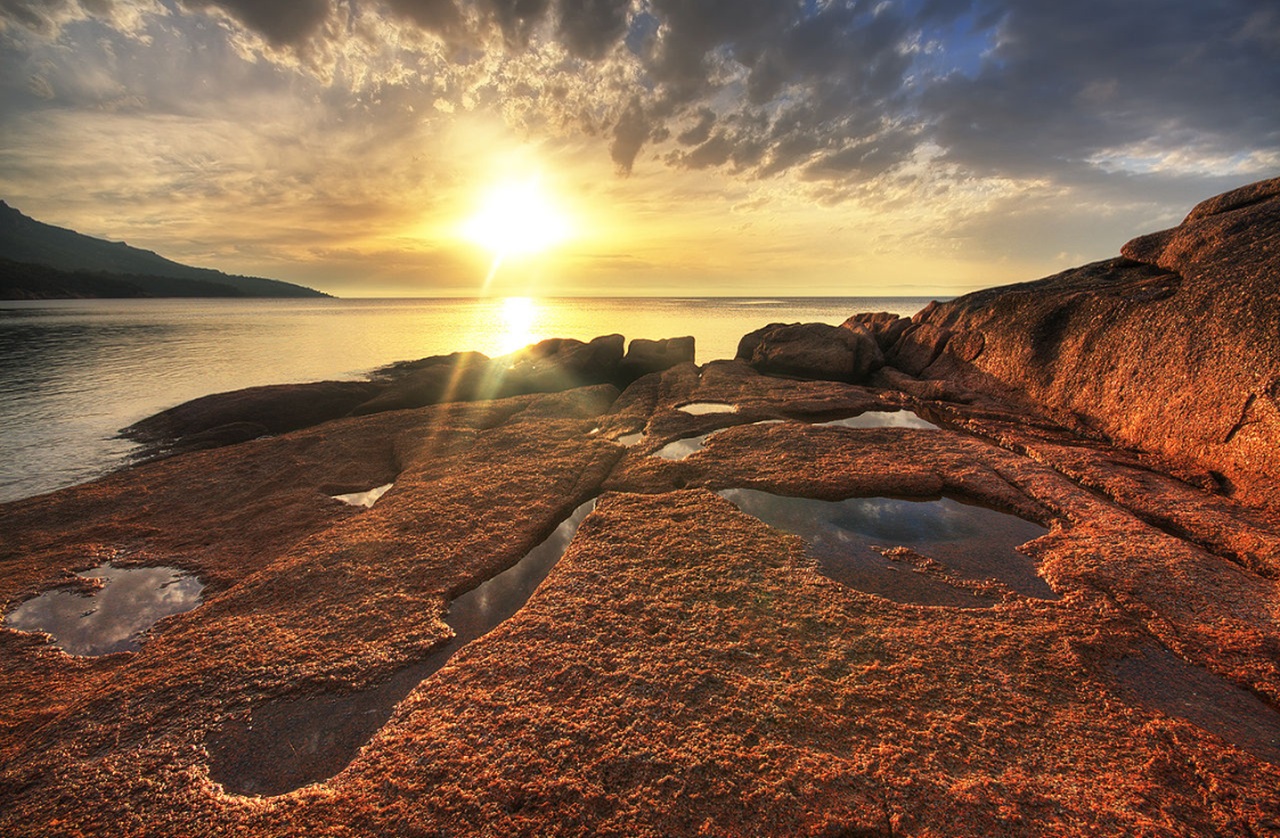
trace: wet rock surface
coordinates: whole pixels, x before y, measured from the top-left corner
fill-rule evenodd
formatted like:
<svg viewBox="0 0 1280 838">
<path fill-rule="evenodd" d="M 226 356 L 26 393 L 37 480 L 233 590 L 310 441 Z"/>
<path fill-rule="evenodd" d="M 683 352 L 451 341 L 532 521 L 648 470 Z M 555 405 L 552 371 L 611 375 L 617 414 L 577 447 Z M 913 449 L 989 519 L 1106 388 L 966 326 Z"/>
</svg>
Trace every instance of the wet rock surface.
<svg viewBox="0 0 1280 838">
<path fill-rule="evenodd" d="M 1095 419 L 1057 416 L 1033 398 L 1065 369 L 1026 361 L 1042 384 L 1002 382 L 982 359 L 1014 358 L 1012 338 L 979 322 L 968 304 L 926 311 L 910 325 L 872 315 L 858 321 L 879 348 L 912 340 L 919 376 L 890 365 L 860 383 L 767 376 L 742 359 L 677 365 L 633 381 L 373 413 L 136 466 L 90 484 L 0 506 L 0 603 L 10 609 L 104 562 L 178 566 L 205 581 L 201 607 L 165 618 L 135 652 L 75 658 L 23 631 L 0 630 L 0 834 L 201 835 L 1264 835 L 1280 833 L 1280 531 L 1243 488 L 1235 498 L 1168 458 L 1111 444 Z M 984 548 L 967 558 L 886 526 L 861 535 L 885 565 L 955 596 L 936 605 L 830 577 L 810 540 L 743 512 L 720 493 L 745 491 L 833 504 L 881 497 L 909 505 L 957 498 L 1031 526 L 1012 557 Z M 235 731 L 291 706 L 336 707 L 403 678 L 391 706 L 332 768 L 278 786 L 238 787 L 213 765 Z M 463 633 L 447 621 L 448 604 L 514 565 L 589 499 L 597 499 L 562 557 L 520 609 L 424 675 L 416 669 Z M 1158 264 L 1116 291 L 1133 306 L 1165 305 L 1193 283 L 1190 269 L 1175 287 Z M 934 427 L 825 425 L 851 416 L 910 412 Z M 1264 190 L 1244 205 L 1225 200 L 1202 211 L 1198 225 L 1268 205 Z M 1176 237 L 1142 252 L 1208 253 L 1212 235 L 1202 244 Z M 704 446 L 683 460 L 653 456 L 673 442 L 701 437 Z M 332 498 L 394 484 L 369 508 Z M 1080 275 L 1086 307 L 1108 279 Z M 734 412 L 688 413 L 690 404 L 732 405 Z"/>
</svg>

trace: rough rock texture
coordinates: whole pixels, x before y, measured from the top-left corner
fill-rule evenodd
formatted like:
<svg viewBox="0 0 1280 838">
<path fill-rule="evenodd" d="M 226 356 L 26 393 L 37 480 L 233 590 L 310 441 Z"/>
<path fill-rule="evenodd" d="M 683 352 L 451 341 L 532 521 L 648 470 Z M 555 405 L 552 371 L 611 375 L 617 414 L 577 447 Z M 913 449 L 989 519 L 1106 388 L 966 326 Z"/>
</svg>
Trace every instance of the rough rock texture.
<svg viewBox="0 0 1280 838">
<path fill-rule="evenodd" d="M 1198 205 L 1180 226 L 1128 242 L 1121 258 L 1089 265 L 1039 281 L 981 291 L 921 312 L 890 353 L 890 363 L 903 371 L 1008 396 L 1016 392 L 1049 409 L 1058 421 L 1161 456 L 1191 480 L 1206 474 L 1228 495 L 1280 514 L 1280 298 L 1280 178 L 1224 194 Z"/>
<path fill-rule="evenodd" d="M 1260 835 L 1280 832 L 1280 591 L 1259 569 L 1279 567 L 1280 534 L 1247 508 L 1153 470 L 1131 455 L 986 398 L 970 404 L 914 398 L 896 389 L 765 377 L 738 360 L 647 375 L 622 393 L 609 386 L 381 413 L 138 466 L 79 487 L 0 506 L 0 602 L 10 605 L 100 562 L 177 565 L 209 583 L 202 606 L 159 623 L 139 652 L 71 659 L 33 635 L 0 630 L 0 835 L 13 835 L 981 835 Z M 713 492 L 734 486 L 816 498 L 955 495 L 1037 521 L 1049 531 L 1023 547 L 1059 599 L 1028 599 L 994 579 L 982 582 L 987 608 L 929 607 L 897 603 L 826 579 L 799 540 L 740 512 Z M 220 729 L 276 702 L 369 690 L 445 641 L 447 601 L 519 559 L 581 501 L 600 498 L 559 564 L 523 608 L 410 691 L 364 748 L 336 776 L 272 798 L 238 797 L 210 778 Z M 944 429 L 812 427 L 812 420 L 909 407 L 928 414 Z M 904 573 L 959 587 L 971 585 L 943 563 L 884 543 Z M 703 450 L 679 462 L 649 456 L 668 441 L 720 429 Z M 391 482 L 395 486 L 367 511 L 328 497 Z M 677 408 L 692 401 L 732 403 L 738 412 L 693 416 Z M 639 429 L 646 438 L 628 449 L 614 439 Z"/>
<path fill-rule="evenodd" d="M 903 333 L 912 323 L 910 318 L 901 317 L 896 314 L 888 312 L 855 314 L 841 325 L 851 329 L 855 324 L 863 326 L 871 332 L 882 352 L 887 352 L 895 345 Z"/>
<path fill-rule="evenodd" d="M 0 605 L 9 608 L 102 562 L 184 567 L 208 583 L 201 606 L 157 623 L 138 652 L 73 659 L 31 634 L 0 629 L 0 835 L 150 836 L 421 835 L 1155 836 L 1280 834 L 1280 526 L 1275 511 L 1275 201 L 1275 182 L 1206 202 L 1177 231 L 1131 242 L 1126 258 L 928 308 L 910 321 L 866 314 L 839 328 L 771 326 L 744 338 L 740 360 L 679 364 L 631 382 L 385 411 L 141 465 L 84 485 L 0 506 Z M 1028 596 L 997 569 L 979 577 L 884 528 L 871 551 L 901 584 L 945 589 L 966 606 L 910 604 L 833 580 L 807 543 L 744 513 L 718 493 L 732 488 L 821 500 L 950 498 L 1016 515 L 1045 529 L 1018 551 L 1052 596 Z M 313 783 L 268 798 L 235 794 L 223 769 L 274 753 L 226 732 L 269 736 L 285 720 L 305 748 L 324 747 L 327 709 L 408 678 L 379 727 Z M 512 566 L 588 498 L 598 502 L 544 582 L 507 620 L 419 678 L 452 633 L 445 617 L 452 599 Z M 622 354 L 619 339 L 544 343 L 503 364 L 530 381 L 554 380 L 555 357 L 598 371 Z M 463 355 L 396 366 L 389 379 L 488 395 L 489 358 Z M 891 355 L 863 384 L 765 376 L 756 365 L 792 376 L 836 375 L 851 336 Z M 825 420 L 909 408 L 938 428 L 823 426 Z M 653 456 L 669 443 L 698 437 L 705 446 L 681 460 Z M 368 510 L 332 498 L 393 483 Z M 690 415 L 691 402 L 730 404 L 734 411 Z M 229 421 L 202 432 L 251 433 L 257 425 Z M 833 519 L 837 541 L 853 525 Z"/>
<path fill-rule="evenodd" d="M 383 389 L 374 382 L 323 381 L 314 383 L 259 386 L 197 398 L 144 419 L 121 432 L 126 437 L 150 444 L 162 444 L 172 440 L 182 440 L 182 448 L 190 450 L 244 441 L 263 435 L 282 433 L 307 427 L 344 416 Z"/>
<path fill-rule="evenodd" d="M 494 360 L 479 352 L 461 352 L 392 364 L 375 372 L 372 381 L 350 382 L 333 381 L 256 387 L 197 398 L 147 418 L 121 431 L 121 435 L 148 445 L 145 456 L 206 449 L 303 428 L 348 415 L 365 415 L 455 401 L 475 401 L 535 393 L 555 392 L 596 384 L 626 385 L 643 375 L 694 360 L 694 338 L 684 337 L 653 341 L 635 338 L 624 359 L 624 336 L 615 334 L 595 338 L 589 342 L 555 337 Z"/>
<path fill-rule="evenodd" d="M 862 382 L 871 373 L 883 365 L 884 359 L 876 338 L 866 326 L 853 319 L 837 327 L 819 323 L 795 324 L 771 324 L 741 338 L 736 357 L 746 361 L 757 370 L 771 374 L 849 382 Z"/>
<path fill-rule="evenodd" d="M 629 345 L 626 354 L 621 363 L 621 374 L 630 382 L 644 375 L 665 370 L 682 363 L 692 363 L 695 358 L 695 342 L 692 336 L 661 340 L 633 339 Z"/>
</svg>

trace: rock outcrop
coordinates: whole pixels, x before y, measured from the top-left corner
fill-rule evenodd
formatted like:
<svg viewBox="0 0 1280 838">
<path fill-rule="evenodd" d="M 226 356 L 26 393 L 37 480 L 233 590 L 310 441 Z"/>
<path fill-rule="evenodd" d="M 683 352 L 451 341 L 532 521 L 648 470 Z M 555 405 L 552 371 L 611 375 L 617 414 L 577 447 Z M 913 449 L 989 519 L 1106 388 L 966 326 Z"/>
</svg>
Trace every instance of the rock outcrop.
<svg viewBox="0 0 1280 838">
<path fill-rule="evenodd" d="M 1280 268 L 1280 178 L 1230 192 L 1199 204 L 1178 227 L 1129 241 L 1119 258 L 1089 265 L 1034 282 L 980 291 L 921 311 L 889 352 L 889 364 L 912 375 L 958 383 L 978 391 L 1025 397 L 1069 425 L 1160 456 L 1189 479 L 1211 485 L 1240 500 L 1280 513 Z"/>
<path fill-rule="evenodd" d="M 514 835 L 918 835 L 1274 834 L 1280 826 L 1280 676 L 1275 582 L 1254 568 L 1280 567 L 1280 533 L 1239 505 L 1156 472 L 1134 457 L 1019 412 L 945 401 L 920 403 L 892 389 L 764 376 L 740 360 L 647 375 L 619 397 L 612 385 L 384 412 L 136 466 L 86 485 L 0 506 L 0 602 L 15 603 L 101 561 L 178 566 L 206 582 L 204 604 L 156 624 L 138 652 L 70 659 L 36 635 L 0 629 L 0 834 L 7 836 L 377 834 Z M 719 494 L 735 488 L 770 492 L 786 498 L 954 497 L 1020 516 L 1046 532 L 1020 548 L 1048 595 L 1034 595 L 897 543 L 893 527 L 878 529 L 872 558 L 905 584 L 950 592 L 968 606 L 911 604 L 824 576 L 807 543 L 742 512 Z M 462 648 L 428 678 L 414 668 L 449 643 L 448 602 L 518 561 L 590 497 L 598 503 L 536 594 L 496 630 Z M 329 748 L 329 730 L 348 733 L 338 706 L 408 678 L 380 728 L 350 742 L 343 759 L 262 799 L 234 793 L 228 771 L 276 752 L 224 732 L 296 737 L 299 751 Z M 818 427 L 814 420 L 909 407 L 935 414 L 943 429 Z M 699 452 L 677 462 L 652 455 L 669 441 L 717 431 Z M 369 510 L 329 496 L 393 484 Z M 679 408 L 694 401 L 733 405 L 735 412 L 692 416 Z M 647 435 L 629 449 L 615 439 L 639 426 Z"/>
<path fill-rule="evenodd" d="M 374 387 L 388 409 L 126 468 L 95 482 L 0 506 L 0 602 L 7 608 L 54 587 L 93 588 L 71 572 L 100 564 L 170 566 L 200 575 L 204 604 L 154 624 L 138 651 L 72 659 L 39 634 L 0 628 L 0 835 L 829 835 L 1280 835 L 1280 532 L 1263 478 L 1275 479 L 1275 182 L 1206 202 L 1178 230 L 1131 242 L 1124 258 L 930 307 L 912 319 L 862 314 L 841 327 L 771 326 L 744 337 L 740 359 L 676 364 L 619 388 L 611 382 L 492 399 L 504 387 L 554 387 L 623 367 L 621 338 L 545 342 L 501 361 L 470 353 L 398 364 L 370 383 L 296 393 L 298 416 L 323 416 Z M 596 501 L 538 590 L 492 631 L 461 645 L 444 619 L 453 601 L 507 572 L 547 546 L 568 516 Z M 270 390 L 168 411 L 164 422 L 192 433 L 244 437 L 273 422 Z M 977 505 L 983 527 L 1017 535 L 1000 555 L 964 555 Z M 949 510 L 933 545 L 897 507 L 943 503 Z M 633 347 L 637 364 L 685 357 L 679 342 Z M 745 511 L 744 493 L 774 495 L 776 527 Z M 836 504 L 818 532 L 786 525 L 816 503 Z M 1220 474 L 1201 487 L 1171 474 L 1166 462 Z M 250 768 L 274 780 L 266 798 L 236 777 Z M 670 443 L 698 440 L 688 457 L 660 456 Z M 889 421 L 906 409 L 930 417 L 926 427 Z M 333 496 L 378 491 L 367 509 Z M 849 512 L 862 503 L 869 530 Z"/>
<path fill-rule="evenodd" d="M 788 324 L 771 324 L 741 338 L 736 356 L 759 371 L 770 374 L 856 383 L 865 381 L 870 374 L 884 364 L 883 355 L 873 333 L 861 323 L 852 319 L 838 327 L 820 323 Z"/>
<path fill-rule="evenodd" d="M 630 344 L 620 366 L 621 376 L 629 382 L 651 373 L 664 371 L 680 364 L 693 362 L 695 358 L 695 342 L 693 337 L 686 336 L 661 340 L 633 339 Z"/>
<path fill-rule="evenodd" d="M 684 337 L 656 340 L 634 339 L 624 357 L 624 337 L 615 333 L 585 342 L 573 339 L 551 338 L 502 357 L 492 359 L 480 352 L 461 352 L 392 364 L 375 372 L 372 381 L 348 382 L 333 381 L 256 387 L 198 398 L 147 418 L 121 431 L 122 436 L 146 444 L 144 456 L 200 450 L 309 427 L 345 416 L 359 416 L 449 402 L 464 402 L 559 391 L 600 384 L 624 387 L 644 375 L 694 360 L 694 338 Z"/>
<path fill-rule="evenodd" d="M 157 448 L 194 450 L 239 442 L 259 436 L 293 431 L 344 416 L 380 392 L 383 386 L 372 382 L 325 381 L 307 384 L 269 385 L 210 395 L 189 401 L 142 420 L 122 431 L 123 436 Z"/>
</svg>

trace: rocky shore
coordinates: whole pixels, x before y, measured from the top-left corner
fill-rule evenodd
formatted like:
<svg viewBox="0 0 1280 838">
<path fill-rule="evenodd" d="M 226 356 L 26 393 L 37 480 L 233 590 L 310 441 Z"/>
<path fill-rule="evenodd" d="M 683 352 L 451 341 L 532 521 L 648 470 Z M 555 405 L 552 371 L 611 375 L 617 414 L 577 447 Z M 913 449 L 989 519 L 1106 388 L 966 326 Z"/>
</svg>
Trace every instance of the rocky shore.
<svg viewBox="0 0 1280 838">
<path fill-rule="evenodd" d="M 89 484 L 0 506 L 0 601 L 7 611 L 59 585 L 90 595 L 96 585 L 73 573 L 100 565 L 174 567 L 204 582 L 199 607 L 157 621 L 136 651 L 71 657 L 35 631 L 0 630 L 0 833 L 7 835 L 1280 835 L 1280 179 L 1205 201 L 1176 229 L 1131 241 L 1118 259 L 932 306 L 910 318 L 857 313 L 841 326 L 774 323 L 744 337 L 736 357 L 694 366 L 692 341 L 549 341 L 500 360 L 468 353 L 394 365 L 368 381 L 255 389 L 197 399 L 128 430 L 156 458 Z M 562 557 L 508 618 L 437 660 L 454 633 L 449 605 L 528 555 L 593 498 Z M 366 734 L 327 726 L 353 699 L 392 694 Z M 1003 520 L 1024 540 L 1015 550 L 964 546 L 1001 528 Z M 266 741 L 326 757 L 284 766 Z M 908 526 L 890 516 L 929 507 L 945 517 Z M 773 524 L 742 498 L 781 498 Z M 244 765 L 275 782 L 256 794 Z"/>
</svg>

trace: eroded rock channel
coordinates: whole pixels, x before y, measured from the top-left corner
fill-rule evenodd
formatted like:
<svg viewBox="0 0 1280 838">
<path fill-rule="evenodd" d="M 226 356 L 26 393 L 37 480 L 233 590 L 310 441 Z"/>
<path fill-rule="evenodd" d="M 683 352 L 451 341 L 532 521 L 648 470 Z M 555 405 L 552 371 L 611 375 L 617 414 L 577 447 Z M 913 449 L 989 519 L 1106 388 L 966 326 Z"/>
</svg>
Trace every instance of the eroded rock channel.
<svg viewBox="0 0 1280 838">
<path fill-rule="evenodd" d="M 210 776 L 228 791 L 243 795 L 278 795 L 333 776 L 348 764 L 360 748 L 387 722 L 396 705 L 412 690 L 446 664 L 458 651 L 513 616 L 527 601 L 567 549 L 583 519 L 591 512 L 597 502 L 593 499 L 578 506 L 553 532 L 516 564 L 451 601 L 445 621 L 454 632 L 453 638 L 426 658 L 397 672 L 389 679 L 369 689 L 345 694 L 313 696 L 272 702 L 254 708 L 249 720 L 230 720 L 209 738 Z"/>
</svg>

